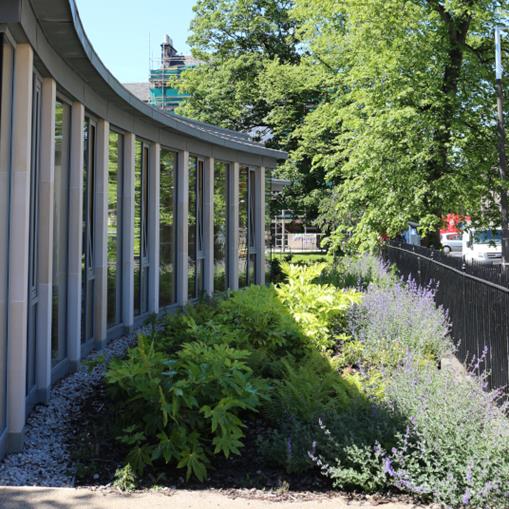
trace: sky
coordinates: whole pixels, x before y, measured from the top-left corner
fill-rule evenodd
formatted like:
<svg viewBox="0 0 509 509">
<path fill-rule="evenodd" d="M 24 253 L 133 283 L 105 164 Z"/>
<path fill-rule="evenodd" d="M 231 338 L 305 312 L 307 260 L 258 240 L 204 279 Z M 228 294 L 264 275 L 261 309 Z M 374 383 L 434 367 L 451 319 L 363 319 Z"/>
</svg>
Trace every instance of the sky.
<svg viewBox="0 0 509 509">
<path fill-rule="evenodd" d="M 76 0 L 83 26 L 88 37 L 102 61 L 121 83 L 148 81 L 149 63 L 149 54 L 155 59 L 160 58 L 160 45 L 166 34 L 170 35 L 179 53 L 190 54 L 186 41 L 188 36 L 190 22 L 193 16 L 192 7 L 196 0 Z"/>
</svg>

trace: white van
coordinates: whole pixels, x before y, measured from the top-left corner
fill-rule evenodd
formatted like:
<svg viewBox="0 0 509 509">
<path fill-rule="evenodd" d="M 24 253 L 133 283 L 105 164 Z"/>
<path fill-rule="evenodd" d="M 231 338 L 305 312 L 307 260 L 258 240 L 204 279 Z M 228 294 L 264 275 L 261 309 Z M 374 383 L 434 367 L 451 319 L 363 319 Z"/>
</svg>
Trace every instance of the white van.
<svg viewBox="0 0 509 509">
<path fill-rule="evenodd" d="M 491 229 L 479 230 L 471 229 L 463 233 L 463 254 L 465 258 L 465 262 L 470 263 L 474 262 L 478 263 L 487 264 L 501 263 L 502 255 L 502 246 L 501 241 L 503 232 L 499 229 Z"/>
</svg>

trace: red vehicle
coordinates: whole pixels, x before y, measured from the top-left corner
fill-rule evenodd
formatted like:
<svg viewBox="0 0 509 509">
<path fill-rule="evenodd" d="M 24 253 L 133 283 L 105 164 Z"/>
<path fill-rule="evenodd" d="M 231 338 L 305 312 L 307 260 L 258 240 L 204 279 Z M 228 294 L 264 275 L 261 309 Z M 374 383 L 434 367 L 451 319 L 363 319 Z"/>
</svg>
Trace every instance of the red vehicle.
<svg viewBox="0 0 509 509">
<path fill-rule="evenodd" d="M 462 233 L 462 226 L 466 223 L 470 222 L 471 219 L 470 216 L 464 216 L 452 213 L 450 213 L 442 217 L 443 222 L 443 226 L 440 230 L 440 234 L 455 233 Z"/>
</svg>

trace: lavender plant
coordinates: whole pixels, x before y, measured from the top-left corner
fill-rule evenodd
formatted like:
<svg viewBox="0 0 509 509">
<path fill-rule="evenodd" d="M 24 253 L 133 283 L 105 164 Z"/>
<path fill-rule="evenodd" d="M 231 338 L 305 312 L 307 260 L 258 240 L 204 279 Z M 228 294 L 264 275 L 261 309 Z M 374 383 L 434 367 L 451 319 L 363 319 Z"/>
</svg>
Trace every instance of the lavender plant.
<svg viewBox="0 0 509 509">
<path fill-rule="evenodd" d="M 506 508 L 509 504 L 509 421 L 506 417 L 508 405 L 502 402 L 502 390 L 486 391 L 485 376 L 478 377 L 472 372 L 465 376 L 459 375 L 449 369 L 441 370 L 418 367 L 412 358 L 391 377 L 386 389 L 387 401 L 395 410 L 409 417 L 409 423 L 405 434 L 399 437 L 399 445 L 387 454 L 385 461 L 386 469 L 392 485 L 422 498 L 427 498 L 451 507 Z"/>
<path fill-rule="evenodd" d="M 360 304 L 353 307 L 349 316 L 349 329 L 352 336 L 358 340 L 357 349 L 361 354 L 363 363 L 370 367 L 393 368 L 401 363 L 407 352 L 424 361 L 435 362 L 454 350 L 449 335 L 449 322 L 445 310 L 436 306 L 434 299 L 434 290 L 430 287 L 419 287 L 411 278 L 407 283 L 400 282 L 382 287 L 370 284 Z"/>
<path fill-rule="evenodd" d="M 320 447 L 327 452 L 314 458 L 326 476 L 331 478 L 337 489 L 359 488 L 365 491 L 396 490 L 409 494 L 422 502 L 434 502 L 450 508 L 506 509 L 509 505 L 509 421 L 506 416 L 509 405 L 501 401 L 502 391 L 486 391 L 485 377 L 478 377 L 472 371 L 466 376 L 458 374 L 449 369 L 439 370 L 432 365 L 422 366 L 409 355 L 404 365 L 395 370 L 387 383 L 384 400 L 377 408 L 378 415 L 390 416 L 393 423 L 393 445 L 387 445 L 387 436 L 381 433 L 370 444 L 358 439 L 345 444 L 344 433 L 338 433 L 336 429 L 323 426 L 325 446 Z M 401 418 L 406 420 L 406 425 L 401 428 Z"/>
</svg>

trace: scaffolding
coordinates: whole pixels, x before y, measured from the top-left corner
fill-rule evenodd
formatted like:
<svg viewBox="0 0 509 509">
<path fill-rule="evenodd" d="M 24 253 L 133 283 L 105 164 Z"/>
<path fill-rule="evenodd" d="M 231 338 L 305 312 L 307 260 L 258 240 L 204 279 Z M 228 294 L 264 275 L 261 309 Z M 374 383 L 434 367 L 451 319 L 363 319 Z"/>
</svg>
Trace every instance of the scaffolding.
<svg viewBox="0 0 509 509">
<path fill-rule="evenodd" d="M 150 79 L 150 104 L 167 111 L 172 111 L 184 100 L 190 96 L 180 93 L 176 86 L 176 82 L 184 71 L 196 66 L 196 62 L 191 57 L 183 55 L 179 55 L 173 44 L 172 40 L 167 34 L 164 41 L 161 45 L 161 58 L 156 62 L 151 62 Z"/>
</svg>

